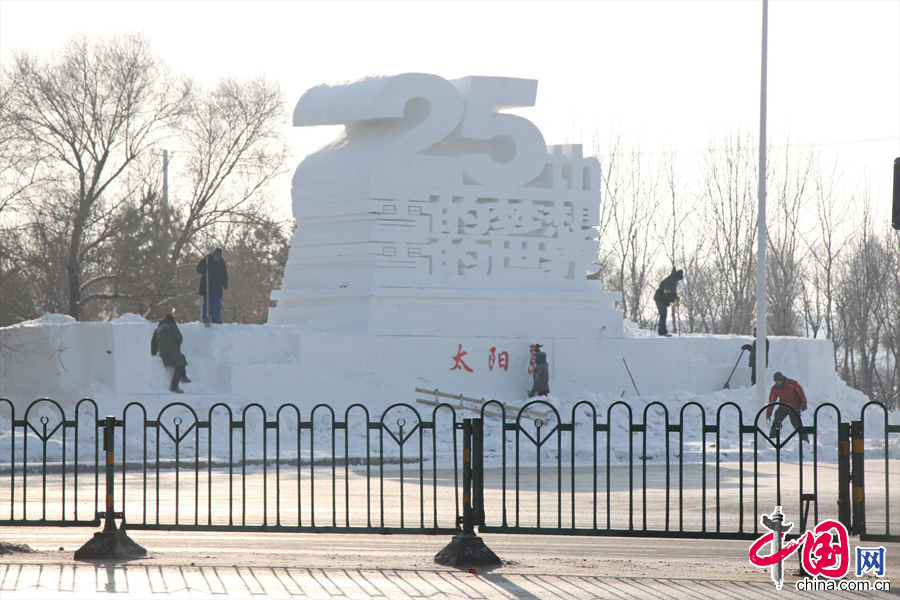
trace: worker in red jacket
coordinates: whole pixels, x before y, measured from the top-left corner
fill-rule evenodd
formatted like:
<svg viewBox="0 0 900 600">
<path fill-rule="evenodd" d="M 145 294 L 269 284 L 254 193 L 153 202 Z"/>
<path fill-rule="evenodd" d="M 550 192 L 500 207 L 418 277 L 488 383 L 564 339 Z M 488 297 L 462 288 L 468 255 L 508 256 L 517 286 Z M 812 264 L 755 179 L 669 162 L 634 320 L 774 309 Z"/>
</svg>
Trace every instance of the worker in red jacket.
<svg viewBox="0 0 900 600">
<path fill-rule="evenodd" d="M 774 439 L 776 430 L 780 428 L 785 417 L 789 417 L 792 425 L 798 432 L 802 424 L 798 413 L 807 410 L 807 401 L 804 391 L 798 382 L 787 378 L 780 372 L 775 372 L 773 378 L 775 382 L 770 391 L 769 404 L 766 414 L 767 421 L 772 420 L 773 403 L 782 402 L 789 406 L 782 405 L 775 410 L 774 419 L 770 430 L 769 437 Z M 804 433 L 801 437 L 803 441 L 809 442 L 808 436 Z M 788 406 L 792 407 L 796 410 L 791 410 Z"/>
</svg>

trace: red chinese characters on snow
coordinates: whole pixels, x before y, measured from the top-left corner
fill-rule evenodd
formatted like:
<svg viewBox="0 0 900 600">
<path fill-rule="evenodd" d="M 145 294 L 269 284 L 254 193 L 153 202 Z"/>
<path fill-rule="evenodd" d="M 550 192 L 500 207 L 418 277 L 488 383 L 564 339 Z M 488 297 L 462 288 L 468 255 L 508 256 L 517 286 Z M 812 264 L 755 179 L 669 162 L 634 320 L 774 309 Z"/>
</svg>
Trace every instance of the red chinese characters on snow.
<svg viewBox="0 0 900 600">
<path fill-rule="evenodd" d="M 495 364 L 506 372 L 508 370 L 509 362 L 509 352 L 503 351 L 496 353 L 496 347 L 491 347 L 489 353 L 488 362 L 489 370 L 493 370 Z"/>
<path fill-rule="evenodd" d="M 463 369 L 468 372 L 473 372 L 473 369 L 471 368 L 463 361 L 463 357 L 469 353 L 462 349 L 462 345 L 461 342 L 458 346 L 458 350 L 457 354 L 453 358 L 454 362 L 454 366 L 449 369 L 452 370 L 461 370 Z"/>
<path fill-rule="evenodd" d="M 499 351 L 495 346 L 490 348 L 488 355 L 488 368 L 491 372 L 496 368 L 499 370 L 508 371 L 510 360 L 508 351 Z M 463 350 L 463 346 L 460 342 L 456 355 L 452 357 L 454 364 L 449 370 L 458 370 L 468 372 L 474 372 L 473 368 L 469 367 L 463 359 L 468 355 L 467 351 Z"/>
</svg>

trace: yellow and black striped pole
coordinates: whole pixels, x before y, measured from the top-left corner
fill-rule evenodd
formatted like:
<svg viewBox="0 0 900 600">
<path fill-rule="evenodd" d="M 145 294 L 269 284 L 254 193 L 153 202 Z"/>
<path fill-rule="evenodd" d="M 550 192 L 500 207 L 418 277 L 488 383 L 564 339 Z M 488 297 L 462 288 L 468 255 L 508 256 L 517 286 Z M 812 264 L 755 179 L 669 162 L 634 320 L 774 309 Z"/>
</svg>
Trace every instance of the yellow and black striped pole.
<svg viewBox="0 0 900 600">
<path fill-rule="evenodd" d="M 104 435 L 104 449 L 106 453 L 106 506 L 104 532 L 112 531 L 116 531 L 114 507 L 114 470 L 115 458 L 114 454 L 115 428 L 115 416 L 107 416 L 105 420 Z"/>
<path fill-rule="evenodd" d="M 463 514 L 462 533 L 465 535 L 474 535 L 474 525 L 472 501 L 471 495 L 472 473 L 471 465 L 472 433 L 473 432 L 472 419 L 463 419 Z"/>
<path fill-rule="evenodd" d="M 484 494 L 483 459 L 483 419 L 477 418 L 473 420 L 472 451 L 471 461 L 472 479 L 472 499 L 474 524 L 480 527 L 485 525 Z"/>
<path fill-rule="evenodd" d="M 483 433 L 481 419 L 468 419 L 455 423 L 454 429 L 461 429 L 463 433 L 463 472 L 462 476 L 463 494 L 463 513 L 461 519 L 462 531 L 454 536 L 450 543 L 437 553 L 434 560 L 438 564 L 457 567 L 462 566 L 474 567 L 500 565 L 501 561 L 474 532 L 475 524 L 483 525 L 482 509 L 483 505 L 482 494 L 483 482 L 481 478 L 482 452 L 483 444 L 480 440 Z M 477 437 L 473 444 L 473 430 Z M 457 513 L 458 525 L 460 518 Z"/>
<path fill-rule="evenodd" d="M 865 471 L 864 464 L 864 434 L 862 421 L 852 421 L 851 426 L 852 450 L 852 520 L 851 535 L 858 535 L 866 532 L 864 480 Z"/>
<path fill-rule="evenodd" d="M 851 477 L 851 466 L 850 462 L 851 454 L 851 450 L 850 431 L 851 427 L 849 423 L 839 423 L 838 436 L 838 499 L 839 521 L 850 531 L 852 526 L 851 521 L 850 481 Z"/>
</svg>

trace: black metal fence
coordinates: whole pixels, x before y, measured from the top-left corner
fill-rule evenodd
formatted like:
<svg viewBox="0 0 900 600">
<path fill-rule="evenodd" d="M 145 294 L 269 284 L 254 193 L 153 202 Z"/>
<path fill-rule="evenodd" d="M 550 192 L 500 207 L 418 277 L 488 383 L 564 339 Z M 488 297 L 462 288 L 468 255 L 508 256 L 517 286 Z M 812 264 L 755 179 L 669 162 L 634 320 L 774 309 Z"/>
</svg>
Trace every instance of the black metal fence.
<svg viewBox="0 0 900 600">
<path fill-rule="evenodd" d="M 36 399 L 18 416 L 13 402 L 0 398 L 0 525 L 98 526 L 103 518 L 119 518 L 128 529 L 229 530 L 448 534 L 476 524 L 480 532 L 752 539 L 760 535 L 759 515 L 779 505 L 799 519 L 802 533 L 809 520 L 838 519 L 864 540 L 900 540 L 900 523 L 892 522 L 890 504 L 900 501 L 899 425 L 891 425 L 885 406 L 871 401 L 849 422 L 833 404 L 820 404 L 797 432 L 788 422 L 770 438 L 763 409 L 747 416 L 738 404 L 726 402 L 711 412 L 695 401 L 671 409 L 661 402 L 637 405 L 616 401 L 602 409 L 582 401 L 564 415 L 546 401 L 533 401 L 512 415 L 497 401 L 485 402 L 477 419 L 461 419 L 453 406 L 441 403 L 425 414 L 406 404 L 395 404 L 376 416 L 359 403 L 338 414 L 328 405 L 317 405 L 307 412 L 286 403 L 270 414 L 258 403 L 237 411 L 220 402 L 200 411 L 183 402 L 170 403 L 153 415 L 140 403 L 127 404 L 121 416 L 102 418 L 94 400 L 80 400 L 69 415 L 54 399 Z M 529 418 L 538 407 L 547 417 Z"/>
</svg>

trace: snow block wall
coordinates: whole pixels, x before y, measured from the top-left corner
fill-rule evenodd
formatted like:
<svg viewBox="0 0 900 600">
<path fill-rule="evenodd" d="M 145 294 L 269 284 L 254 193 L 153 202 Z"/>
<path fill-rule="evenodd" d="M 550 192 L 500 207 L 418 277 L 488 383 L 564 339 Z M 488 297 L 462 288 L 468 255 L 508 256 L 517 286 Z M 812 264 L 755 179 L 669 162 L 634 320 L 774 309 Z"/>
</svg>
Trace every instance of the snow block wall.
<svg viewBox="0 0 900 600">
<path fill-rule="evenodd" d="M 415 403 L 417 388 L 496 399 L 520 405 L 532 384 L 528 370 L 530 342 L 542 342 L 550 363 L 550 390 L 555 397 L 574 398 L 603 393 L 618 396 L 663 396 L 685 390 L 701 395 L 720 391 L 749 337 L 689 335 L 664 339 L 629 330 L 620 338 L 505 338 L 454 336 L 379 336 L 346 332 L 304 330 L 298 326 L 224 325 L 207 328 L 198 322 L 180 324 L 191 383 L 182 385 L 185 395 L 176 397 L 167 390 L 172 372 L 148 352 L 155 324 L 131 314 L 111 323 L 78 323 L 68 317 L 49 315 L 40 320 L 0 329 L 0 395 L 22 406 L 40 397 L 52 397 L 68 408 L 83 397 L 96 398 L 103 410 L 114 411 L 132 401 L 159 407 L 176 399 L 200 408 L 222 401 L 238 408 L 255 401 L 271 407 L 289 401 L 307 410 L 322 402 L 339 409 L 358 401 L 374 408 L 398 402 Z M 803 384 L 811 401 L 822 402 L 834 397 L 837 381 L 830 341 L 772 337 L 769 372 L 780 370 Z M 746 353 L 731 380 L 732 389 L 750 386 Z"/>
</svg>

